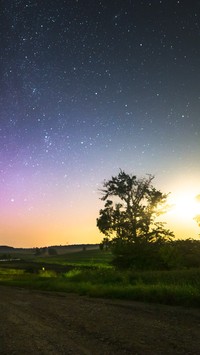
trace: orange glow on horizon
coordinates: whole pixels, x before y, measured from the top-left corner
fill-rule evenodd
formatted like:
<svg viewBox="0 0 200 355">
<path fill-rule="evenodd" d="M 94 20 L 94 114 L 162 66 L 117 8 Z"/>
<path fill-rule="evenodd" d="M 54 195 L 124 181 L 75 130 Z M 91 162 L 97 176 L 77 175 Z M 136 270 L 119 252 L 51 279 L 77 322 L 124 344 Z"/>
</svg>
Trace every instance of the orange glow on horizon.
<svg viewBox="0 0 200 355">
<path fill-rule="evenodd" d="M 37 209 L 34 205 L 32 209 L 25 209 L 22 205 L 12 202 L 9 208 L 1 209 L 2 220 L 0 233 L 1 235 L 0 245 L 8 245 L 16 247 L 37 247 L 56 245 L 98 243 L 103 239 L 103 235 L 96 226 L 96 219 L 99 214 L 99 210 L 104 207 L 104 202 L 99 200 L 99 193 L 92 193 L 81 191 L 76 191 L 70 199 L 61 198 L 49 199 L 47 203 L 38 204 Z M 172 206 L 171 210 L 167 213 L 161 216 L 161 220 L 167 223 L 166 227 L 173 231 L 177 239 L 193 238 L 198 240 L 200 229 L 194 218 L 197 214 L 200 214 L 200 201 L 194 198 L 199 195 L 199 191 L 198 184 L 190 184 L 190 189 L 183 185 L 179 184 L 176 188 L 172 188 L 167 203 Z M 161 191 L 165 190 L 161 188 Z"/>
</svg>

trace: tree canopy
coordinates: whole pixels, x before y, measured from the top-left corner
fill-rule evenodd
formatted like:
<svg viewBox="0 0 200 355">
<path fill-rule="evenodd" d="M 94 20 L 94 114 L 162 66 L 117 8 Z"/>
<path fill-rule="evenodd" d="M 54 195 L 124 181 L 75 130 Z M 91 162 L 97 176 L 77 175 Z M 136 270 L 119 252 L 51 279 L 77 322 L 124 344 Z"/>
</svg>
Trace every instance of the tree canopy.
<svg viewBox="0 0 200 355">
<path fill-rule="evenodd" d="M 105 181 L 101 190 L 102 194 L 101 200 L 105 201 L 104 209 L 100 209 L 100 215 L 97 221 L 97 225 L 101 232 L 110 237 L 120 238 L 137 243 L 142 241 L 149 242 L 161 241 L 173 236 L 172 232 L 164 228 L 164 222 L 156 222 L 156 218 L 167 211 L 167 207 L 166 202 L 168 195 L 164 194 L 160 191 L 155 189 L 151 183 L 155 176 L 149 175 L 146 178 L 138 179 L 133 175 L 126 174 L 124 171 L 120 170 L 119 176 L 113 177 L 107 181 Z"/>
<path fill-rule="evenodd" d="M 108 239 L 111 245 L 121 253 L 125 246 L 129 248 L 131 245 L 135 245 L 160 244 L 174 237 L 173 232 L 165 228 L 165 223 L 157 219 L 168 210 L 167 201 L 168 195 L 160 191 L 153 187 L 152 182 L 155 176 L 149 175 L 146 177 L 139 179 L 134 175 L 128 174 L 121 170 L 118 175 L 103 183 L 103 188 L 100 190 L 102 194 L 101 200 L 105 201 L 104 208 L 100 210 L 97 220 L 97 225 L 99 229 L 106 237 L 105 239 L 108 246 Z"/>
</svg>

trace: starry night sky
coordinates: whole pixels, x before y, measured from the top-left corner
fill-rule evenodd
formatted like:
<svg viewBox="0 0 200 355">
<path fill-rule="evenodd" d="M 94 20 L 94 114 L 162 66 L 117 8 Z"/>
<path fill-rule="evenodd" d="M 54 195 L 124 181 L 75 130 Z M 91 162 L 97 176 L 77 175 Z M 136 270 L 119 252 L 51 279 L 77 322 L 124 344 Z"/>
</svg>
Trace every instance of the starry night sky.
<svg viewBox="0 0 200 355">
<path fill-rule="evenodd" d="M 103 207 L 98 190 L 104 180 L 118 173 L 120 168 L 139 177 L 148 173 L 155 174 L 155 186 L 165 192 L 175 193 L 180 189 L 189 189 L 198 195 L 200 191 L 200 166 L 199 162 L 200 144 L 200 70 L 199 66 L 200 50 L 200 1 L 185 1 L 165 0 L 161 1 L 105 0 L 1 0 L 0 7 L 0 156 L 0 244 L 28 247 L 72 243 L 98 243 L 102 238 L 96 227 L 99 208 Z M 194 235 L 199 231 L 194 227 Z"/>
</svg>

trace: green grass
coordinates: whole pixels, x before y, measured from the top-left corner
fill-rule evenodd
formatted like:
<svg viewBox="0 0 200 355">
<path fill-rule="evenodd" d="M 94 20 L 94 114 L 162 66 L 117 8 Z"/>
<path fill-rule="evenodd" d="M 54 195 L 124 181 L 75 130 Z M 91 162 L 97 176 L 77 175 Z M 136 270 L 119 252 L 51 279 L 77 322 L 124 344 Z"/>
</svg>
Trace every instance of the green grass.
<svg viewBox="0 0 200 355">
<path fill-rule="evenodd" d="M 36 274 L 29 274 L 26 272 L 12 269 L 0 270 L 0 284 L 5 285 L 22 287 L 41 290 L 67 292 L 71 292 L 94 297 L 114 298 L 150 302 L 155 302 L 164 304 L 200 307 L 200 269 L 180 271 L 156 272 L 120 272 L 113 269 L 103 269 L 99 268 L 92 270 L 75 269 L 66 273 L 58 274 L 53 271 L 41 270 Z"/>
<path fill-rule="evenodd" d="M 0 284 L 5 285 L 23 287 L 30 289 L 65 292 L 71 292 L 94 297 L 114 298 L 166 304 L 199 307 L 200 305 L 200 268 L 169 271 L 145 271 L 141 272 L 133 271 L 120 271 L 116 270 L 110 266 L 111 254 L 97 250 L 83 251 L 57 256 L 29 258 L 19 262 L 6 262 L 0 264 Z"/>
<path fill-rule="evenodd" d="M 44 257 L 38 257 L 34 259 L 34 261 L 39 262 L 49 263 L 53 263 L 66 266 L 81 266 L 95 267 L 99 267 L 106 268 L 110 267 L 110 263 L 112 259 L 112 255 L 111 252 L 108 252 L 102 251 L 98 249 L 93 249 L 95 250 L 88 250 L 68 253 L 61 255 L 50 256 Z"/>
</svg>

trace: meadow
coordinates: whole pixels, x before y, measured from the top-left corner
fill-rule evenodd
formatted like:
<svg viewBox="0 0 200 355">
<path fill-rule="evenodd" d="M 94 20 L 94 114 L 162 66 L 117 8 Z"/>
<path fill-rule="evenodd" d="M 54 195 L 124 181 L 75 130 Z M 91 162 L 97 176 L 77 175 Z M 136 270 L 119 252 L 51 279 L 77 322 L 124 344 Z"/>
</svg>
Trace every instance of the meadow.
<svg viewBox="0 0 200 355">
<path fill-rule="evenodd" d="M 200 268 L 196 268 L 164 271 L 148 271 L 118 270 L 111 266 L 111 262 L 112 256 L 110 252 L 97 249 L 92 250 L 81 250 L 59 255 L 37 256 L 26 253 L 13 255 L 11 260 L 3 261 L 0 262 L 0 285 L 6 285 L 46 291 L 69 292 L 94 297 L 118 299 L 131 300 L 189 307 L 200 307 Z"/>
</svg>

